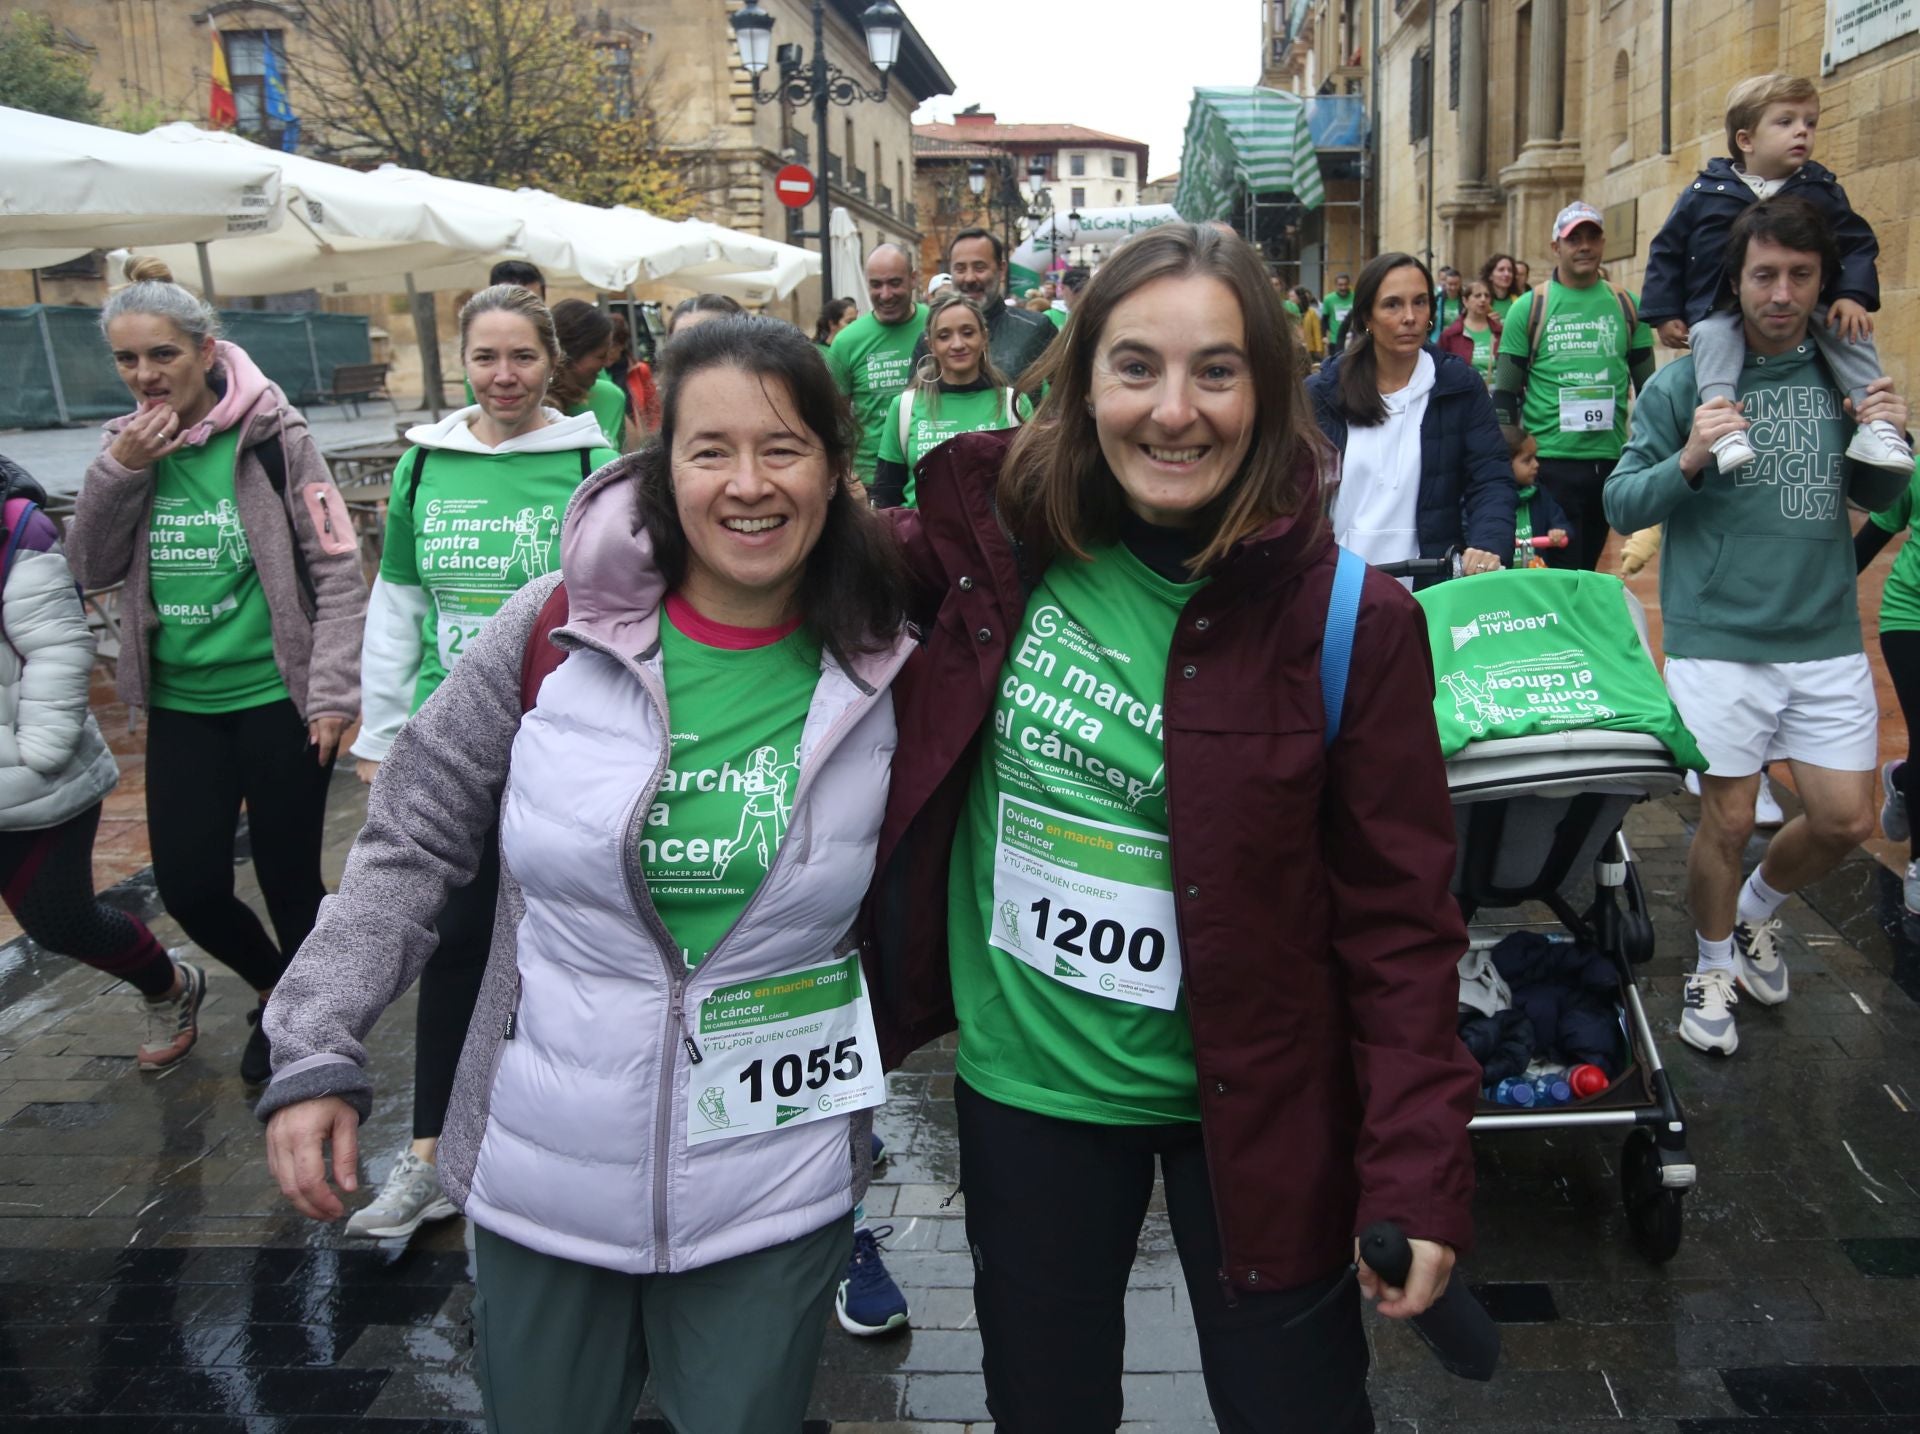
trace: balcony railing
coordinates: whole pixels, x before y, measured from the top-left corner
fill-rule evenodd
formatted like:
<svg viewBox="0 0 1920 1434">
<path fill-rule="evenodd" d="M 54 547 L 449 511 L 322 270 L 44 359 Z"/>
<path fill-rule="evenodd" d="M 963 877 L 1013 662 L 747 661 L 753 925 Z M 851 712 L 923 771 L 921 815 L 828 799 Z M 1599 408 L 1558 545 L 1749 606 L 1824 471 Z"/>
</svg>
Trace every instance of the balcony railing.
<svg viewBox="0 0 1920 1434">
<path fill-rule="evenodd" d="M 877 186 L 876 204 L 882 211 L 893 212 L 894 198 L 893 192 L 889 186 L 881 184 Z"/>
<path fill-rule="evenodd" d="M 853 195 L 865 199 L 868 195 L 868 177 L 866 171 L 856 166 L 851 170 L 851 179 L 848 185 L 849 190 Z"/>
<path fill-rule="evenodd" d="M 837 186 L 841 181 L 843 172 L 842 161 L 840 157 L 829 153 L 826 162 L 826 169 L 829 180 Z"/>
<path fill-rule="evenodd" d="M 907 227 L 917 229 L 917 204 L 911 200 L 903 203 L 901 216 Z"/>
<path fill-rule="evenodd" d="M 791 130 L 786 136 L 785 147 L 794 157 L 794 162 L 804 165 L 810 164 L 810 144 L 806 134 Z"/>
</svg>

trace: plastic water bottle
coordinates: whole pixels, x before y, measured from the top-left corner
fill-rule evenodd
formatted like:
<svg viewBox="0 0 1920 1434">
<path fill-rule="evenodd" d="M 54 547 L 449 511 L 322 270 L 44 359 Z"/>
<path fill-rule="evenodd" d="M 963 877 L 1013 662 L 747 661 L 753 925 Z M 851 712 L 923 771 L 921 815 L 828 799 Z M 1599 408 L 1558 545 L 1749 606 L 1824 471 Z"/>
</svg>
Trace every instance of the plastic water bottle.
<svg viewBox="0 0 1920 1434">
<path fill-rule="evenodd" d="M 1500 1105 L 1526 1108 L 1536 1104 L 1536 1093 L 1531 1083 L 1520 1078 L 1509 1078 L 1501 1081 L 1494 1089 L 1492 1098 Z"/>
<path fill-rule="evenodd" d="M 1562 1106 L 1570 1103 L 1572 1096 L 1571 1086 L 1564 1078 L 1541 1076 L 1534 1078 L 1531 1084 L 1534 1094 L 1533 1104 L 1538 1107 Z"/>
</svg>

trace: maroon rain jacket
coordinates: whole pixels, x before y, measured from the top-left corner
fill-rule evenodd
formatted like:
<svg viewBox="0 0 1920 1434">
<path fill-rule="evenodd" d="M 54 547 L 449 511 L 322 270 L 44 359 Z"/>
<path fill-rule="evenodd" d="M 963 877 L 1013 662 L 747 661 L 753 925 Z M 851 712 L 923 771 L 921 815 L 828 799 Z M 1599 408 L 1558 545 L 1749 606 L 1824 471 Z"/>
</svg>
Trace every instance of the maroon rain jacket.
<svg viewBox="0 0 1920 1434">
<path fill-rule="evenodd" d="M 1480 1071 L 1456 1038 L 1457 962 L 1467 937 L 1449 888 L 1456 848 L 1443 763 L 1432 718 L 1433 678 L 1424 625 L 1413 601 L 1393 580 L 1371 573 L 1365 582 L 1339 738 L 1325 751 L 1318 660 L 1336 553 L 1325 523 L 1282 519 L 1236 549 L 1187 605 L 1171 645 L 1163 706 L 1174 887 L 1206 1149 L 1223 1248 L 1223 1277 L 1248 1292 L 1288 1288 L 1326 1275 L 1352 1258 L 1352 1237 L 1378 1219 L 1463 1251 L 1470 1244 L 1473 1171 L 1468 1135 Z M 894 516 L 914 576 L 924 645 L 893 685 L 899 736 L 869 909 L 867 958 L 888 1065 L 955 1027 L 947 955 L 948 872 L 952 846 L 1000 672 L 1030 590 L 993 500 L 1010 433 L 978 433 L 943 444 L 919 467 L 918 511 Z"/>
</svg>

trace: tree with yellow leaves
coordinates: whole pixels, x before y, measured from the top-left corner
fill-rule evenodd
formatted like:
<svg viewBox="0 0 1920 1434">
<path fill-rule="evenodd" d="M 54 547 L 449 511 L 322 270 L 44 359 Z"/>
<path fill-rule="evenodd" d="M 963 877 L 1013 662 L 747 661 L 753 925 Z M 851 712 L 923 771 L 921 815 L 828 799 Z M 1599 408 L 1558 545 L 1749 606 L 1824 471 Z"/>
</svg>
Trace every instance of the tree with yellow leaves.
<svg viewBox="0 0 1920 1434">
<path fill-rule="evenodd" d="M 303 74 L 314 140 L 343 159 L 376 155 L 436 175 L 502 187 L 532 186 L 595 205 L 628 204 L 671 219 L 690 212 L 693 197 L 660 136 L 649 77 L 635 82 L 630 52 L 595 42 L 568 8 L 551 0 L 305 0 L 305 35 L 310 57 Z"/>
</svg>

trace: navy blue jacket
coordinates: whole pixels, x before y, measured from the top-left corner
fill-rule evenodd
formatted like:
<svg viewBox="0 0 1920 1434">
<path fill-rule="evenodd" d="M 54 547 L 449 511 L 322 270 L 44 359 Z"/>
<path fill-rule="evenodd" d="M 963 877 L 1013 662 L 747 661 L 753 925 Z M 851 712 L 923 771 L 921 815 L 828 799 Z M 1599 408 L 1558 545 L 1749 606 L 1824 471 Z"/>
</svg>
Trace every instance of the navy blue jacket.
<svg viewBox="0 0 1920 1434">
<path fill-rule="evenodd" d="M 1421 425 L 1421 474 L 1415 517 L 1421 557 L 1440 557 L 1453 547 L 1481 549 L 1507 562 L 1513 552 L 1517 495 L 1508 452 L 1484 380 L 1469 364 L 1428 344 L 1424 350 L 1436 365 L 1435 382 Z M 1328 360 L 1306 384 L 1320 428 L 1334 448 L 1344 454 L 1349 424 L 1338 403 L 1338 375 L 1347 351 Z"/>
<path fill-rule="evenodd" d="M 1724 266 L 1725 249 L 1733 221 L 1758 198 L 1726 157 L 1713 159 L 1681 195 L 1651 243 L 1639 306 L 1640 318 L 1654 325 L 1678 317 L 1693 325 L 1706 317 L 1732 292 Z M 1878 244 L 1870 225 L 1855 212 L 1833 172 L 1811 160 L 1785 182 L 1779 193 L 1808 201 L 1828 219 L 1841 255 L 1840 271 L 1823 286 L 1824 300 L 1851 299 L 1871 312 L 1880 309 L 1880 295 L 1876 269 Z"/>
</svg>

